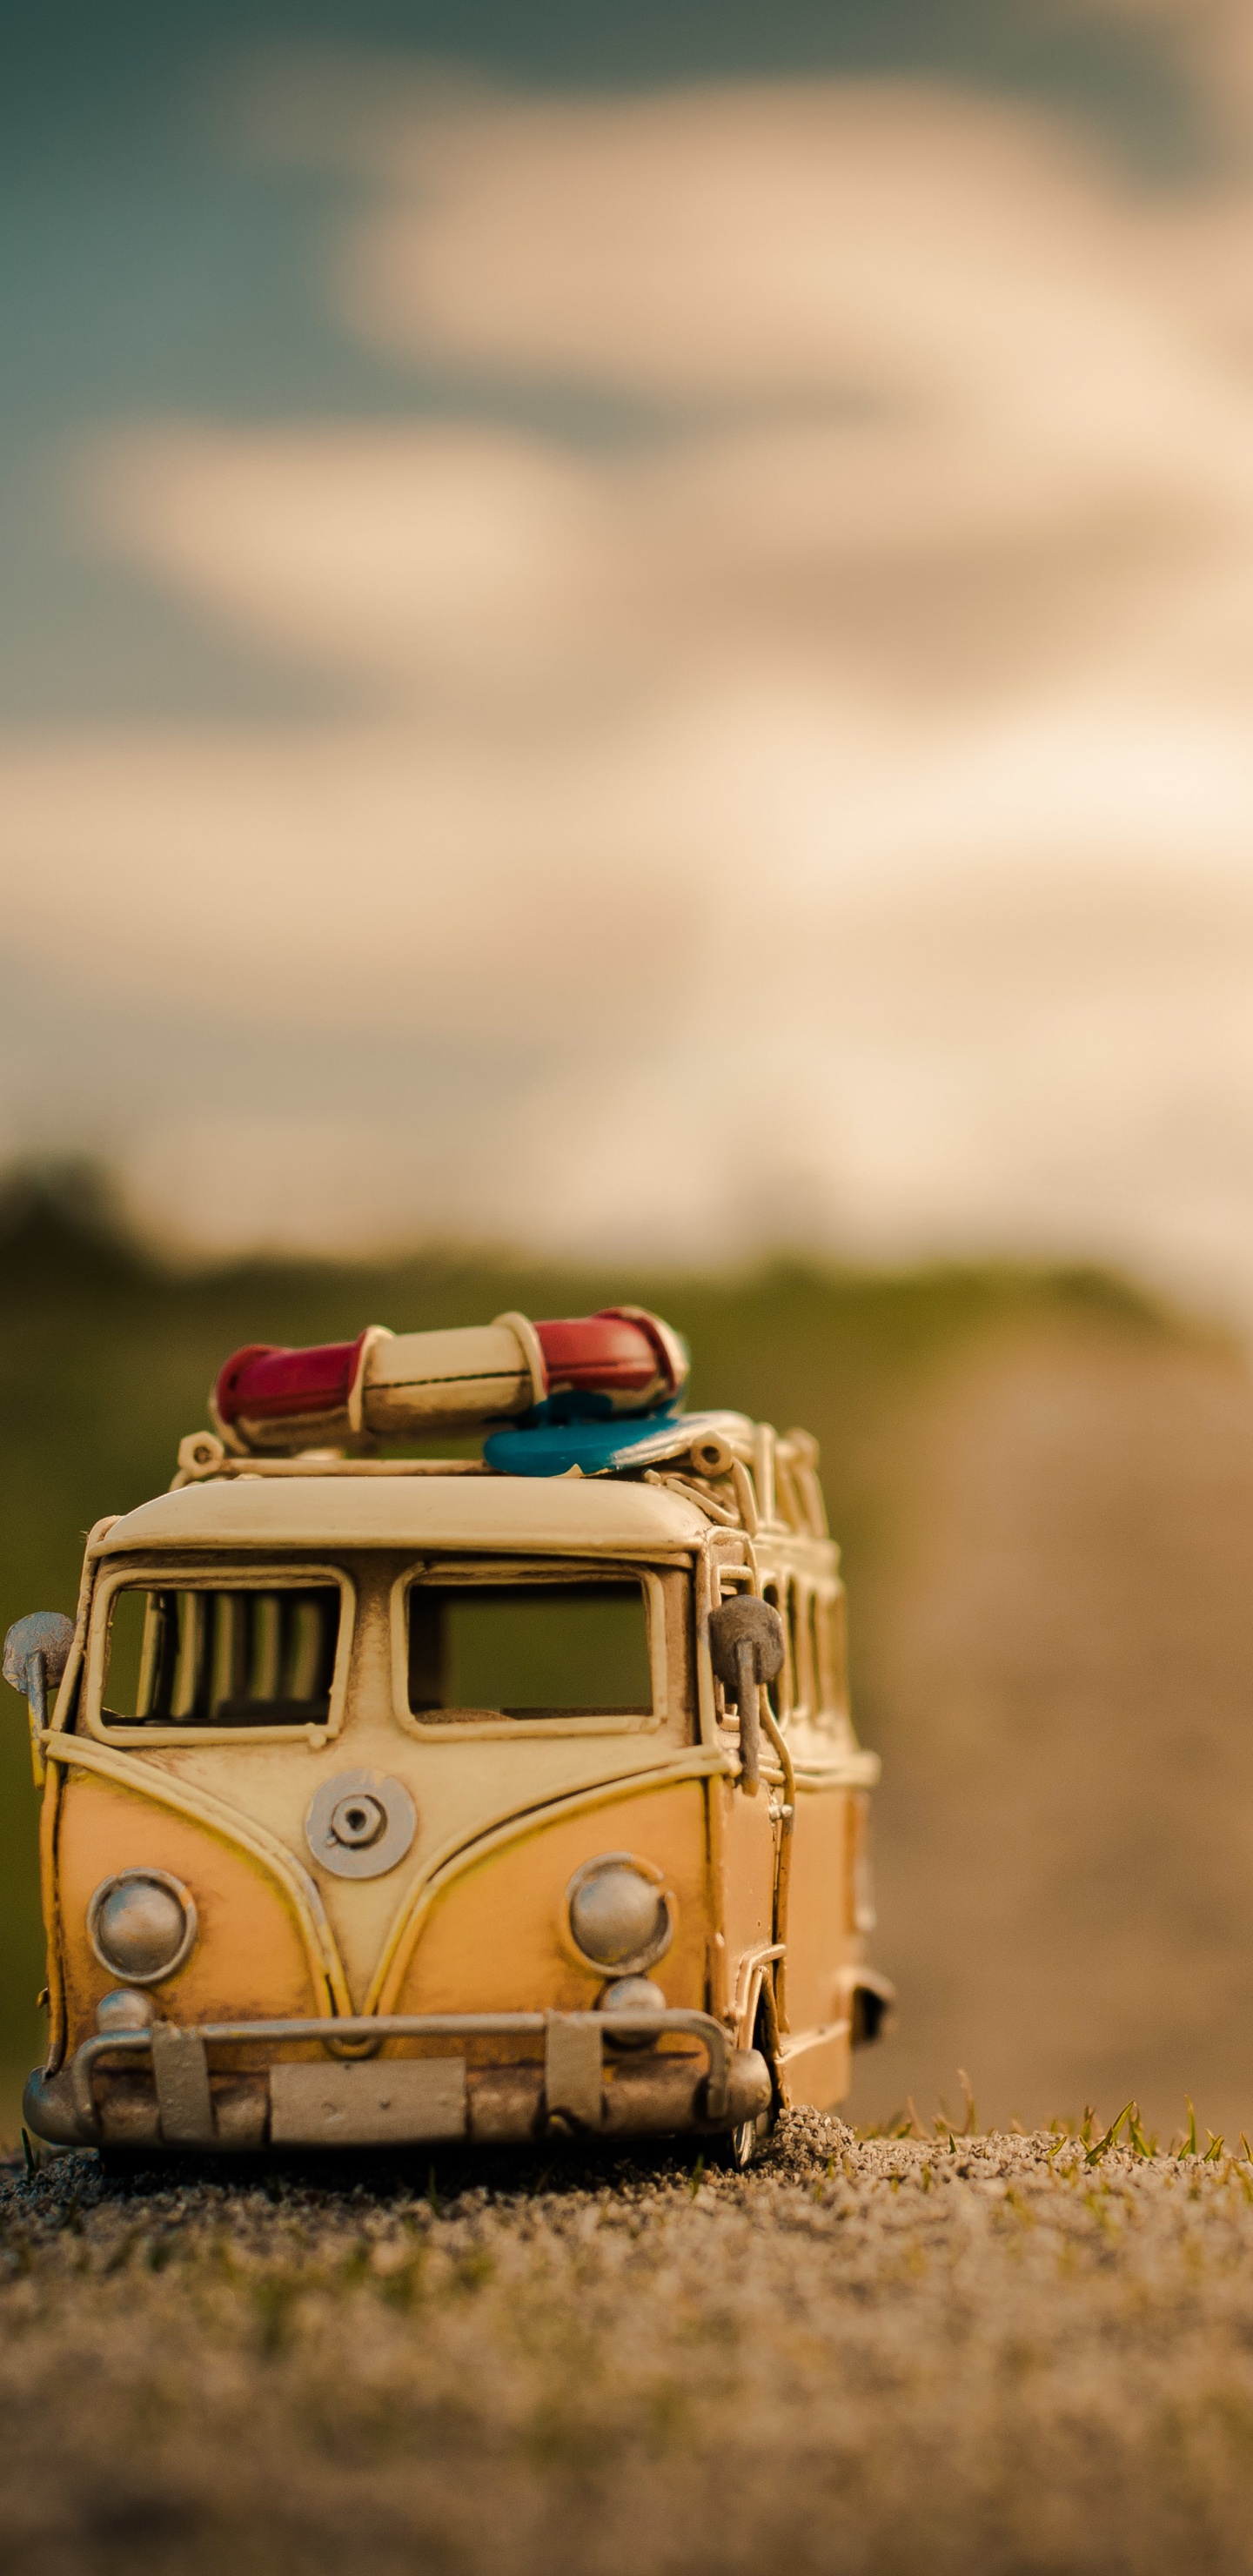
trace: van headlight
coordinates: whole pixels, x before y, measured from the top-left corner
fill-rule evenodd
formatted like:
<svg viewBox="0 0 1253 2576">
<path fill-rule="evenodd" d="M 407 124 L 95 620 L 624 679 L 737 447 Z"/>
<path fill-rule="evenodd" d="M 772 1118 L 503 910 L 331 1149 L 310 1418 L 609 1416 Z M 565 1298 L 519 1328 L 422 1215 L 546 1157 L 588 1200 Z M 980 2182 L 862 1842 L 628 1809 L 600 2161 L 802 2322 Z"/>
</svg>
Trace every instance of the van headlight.
<svg viewBox="0 0 1253 2576">
<path fill-rule="evenodd" d="M 87 1915 L 87 1931 L 96 1957 L 109 1973 L 133 1985 L 154 1984 L 173 1974 L 186 1962 L 197 1935 L 196 1907 L 188 1889 L 172 1875 L 156 1869 L 137 1868 L 123 1871 L 99 1884 L 91 1898 Z"/>
<path fill-rule="evenodd" d="M 674 1900 L 664 1885 L 660 1870 L 626 1852 L 602 1854 L 580 1866 L 566 1889 L 565 1906 L 570 1939 L 580 1958 L 590 1966 L 622 1976 L 641 1973 L 661 1958 L 672 1943 L 674 1927 Z"/>
</svg>

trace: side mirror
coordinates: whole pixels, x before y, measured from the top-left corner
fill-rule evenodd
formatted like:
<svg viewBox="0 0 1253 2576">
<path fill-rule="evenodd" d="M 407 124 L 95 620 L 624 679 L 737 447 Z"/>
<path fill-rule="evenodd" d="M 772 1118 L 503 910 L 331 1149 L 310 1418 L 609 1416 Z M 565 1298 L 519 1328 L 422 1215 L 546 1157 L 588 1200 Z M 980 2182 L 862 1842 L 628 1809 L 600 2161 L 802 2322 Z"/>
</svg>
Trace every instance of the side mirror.
<svg viewBox="0 0 1253 2576">
<path fill-rule="evenodd" d="M 74 1622 L 62 1613 L 33 1613 L 13 1623 L 6 1635 L 2 1667 L 4 1680 L 27 1698 L 33 1727 L 43 1728 L 47 1721 L 48 1692 L 58 1687 L 66 1669 L 74 1637 Z"/>
<path fill-rule="evenodd" d="M 777 1678 L 784 1660 L 784 1630 L 780 1612 L 757 1596 L 738 1595 L 722 1603 L 709 1617 L 709 1641 L 714 1672 L 738 1707 L 743 1789 L 755 1796 L 760 1782 L 760 1742 L 759 1687 Z"/>
</svg>

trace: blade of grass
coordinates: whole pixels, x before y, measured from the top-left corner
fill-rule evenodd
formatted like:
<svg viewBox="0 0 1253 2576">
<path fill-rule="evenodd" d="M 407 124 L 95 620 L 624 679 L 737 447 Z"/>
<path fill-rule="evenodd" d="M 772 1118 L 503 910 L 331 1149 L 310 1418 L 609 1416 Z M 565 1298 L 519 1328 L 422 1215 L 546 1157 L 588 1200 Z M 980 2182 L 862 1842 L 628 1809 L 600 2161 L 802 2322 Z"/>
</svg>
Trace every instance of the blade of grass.
<svg viewBox="0 0 1253 2576">
<path fill-rule="evenodd" d="M 1198 2150 L 1195 2109 L 1191 2099 L 1185 2094 L 1185 2101 L 1189 2116 L 1189 2125 L 1182 2142 L 1175 2152 L 1177 2161 L 1186 2156 L 1195 2156 Z"/>
<path fill-rule="evenodd" d="M 1099 2162 L 1115 2143 L 1124 2122 L 1136 2108 L 1134 2102 L 1128 2102 L 1100 2138 L 1086 2146 L 1086 2163 L 1090 2167 Z"/>
<path fill-rule="evenodd" d="M 1147 2139 L 1142 2128 L 1138 2104 L 1133 2104 L 1131 2116 L 1128 2123 L 1128 2134 L 1133 2151 L 1140 2159 L 1150 2159 L 1157 2153 L 1157 2138 Z"/>
</svg>

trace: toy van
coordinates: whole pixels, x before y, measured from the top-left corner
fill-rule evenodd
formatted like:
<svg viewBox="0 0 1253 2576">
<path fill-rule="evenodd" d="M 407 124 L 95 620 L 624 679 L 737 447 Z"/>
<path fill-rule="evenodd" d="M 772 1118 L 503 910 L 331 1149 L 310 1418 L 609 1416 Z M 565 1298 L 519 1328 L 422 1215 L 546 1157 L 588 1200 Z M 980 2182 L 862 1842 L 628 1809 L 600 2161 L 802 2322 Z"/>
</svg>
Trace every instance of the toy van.
<svg viewBox="0 0 1253 2576">
<path fill-rule="evenodd" d="M 589 1317 L 394 1336 L 379 1328 L 309 1352 L 250 1345 L 221 1371 L 207 1431 L 185 1438 L 170 1491 L 90 1531 L 76 1619 L 37 1613 L 9 1630 L 4 1675 L 27 1694 L 41 1819 L 51 2045 L 24 2098 L 28 2128 L 52 2143 L 167 2154 L 685 2134 L 744 2164 L 782 2105 L 834 2105 L 849 2088 L 849 2048 L 876 2035 L 892 1996 L 863 1954 L 872 1923 L 866 1811 L 879 1764 L 854 1740 L 844 1679 L 844 1597 L 809 1435 L 681 1408 L 687 1352 L 661 1318 L 626 1307 Z M 395 1454 L 472 1428 L 484 1433 L 480 1458 Z"/>
</svg>

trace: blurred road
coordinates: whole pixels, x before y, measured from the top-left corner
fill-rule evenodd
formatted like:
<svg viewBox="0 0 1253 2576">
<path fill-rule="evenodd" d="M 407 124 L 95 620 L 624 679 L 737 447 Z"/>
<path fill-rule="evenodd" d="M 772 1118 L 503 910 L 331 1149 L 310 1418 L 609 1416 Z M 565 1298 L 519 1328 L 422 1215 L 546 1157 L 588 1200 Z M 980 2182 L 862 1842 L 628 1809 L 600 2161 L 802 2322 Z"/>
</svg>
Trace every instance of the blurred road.
<svg viewBox="0 0 1253 2576">
<path fill-rule="evenodd" d="M 861 1710 L 886 1758 L 876 1820 L 881 1925 L 875 1955 L 900 1983 L 897 2036 L 861 2062 L 852 2116 L 872 2121 L 912 2093 L 922 2108 L 961 2103 L 956 2067 L 968 2069 L 983 2118 L 1032 2124 L 1096 2101 L 1107 2119 L 1132 2094 L 1167 2135 L 1192 2094 L 1202 2119 L 1231 2136 L 1253 2126 L 1253 1385 L 1236 1355 L 1086 1322 L 1037 1324 L 967 1352 L 923 1402 L 892 1470 L 899 1504 L 895 1539 L 854 1605 L 865 1685 Z"/>
</svg>

